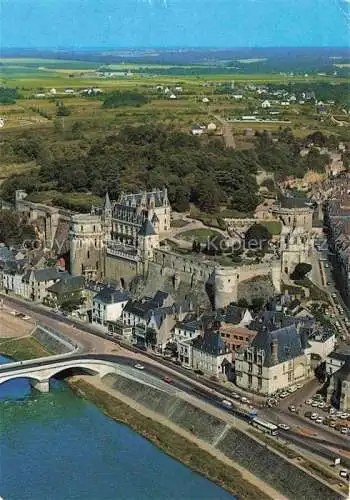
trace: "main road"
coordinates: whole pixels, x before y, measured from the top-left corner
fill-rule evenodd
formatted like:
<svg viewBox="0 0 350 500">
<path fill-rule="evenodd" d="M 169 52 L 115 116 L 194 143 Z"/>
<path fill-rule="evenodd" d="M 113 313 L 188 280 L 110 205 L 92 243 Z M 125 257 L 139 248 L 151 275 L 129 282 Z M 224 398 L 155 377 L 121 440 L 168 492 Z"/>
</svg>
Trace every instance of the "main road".
<svg viewBox="0 0 350 500">
<path fill-rule="evenodd" d="M 137 363 L 142 363 L 147 373 L 161 379 L 167 376 L 171 377 L 173 385 L 181 390 L 218 407 L 222 408 L 222 399 L 232 396 L 232 391 L 212 381 L 203 378 L 173 363 L 120 342 L 86 324 L 82 324 L 47 309 L 19 299 L 3 295 L 5 305 L 31 316 L 36 320 L 47 324 L 59 330 L 78 341 L 86 351 L 86 354 L 79 354 L 78 357 L 91 357 L 113 361 L 126 365 L 133 366 Z M 350 443 L 344 437 L 310 423 L 302 422 L 293 415 L 288 415 L 288 420 L 292 419 L 296 427 L 310 427 L 313 432 L 317 429 L 318 437 L 307 437 L 291 430 L 287 432 L 280 432 L 281 436 L 286 440 L 310 450 L 332 460 L 336 454 L 327 448 L 329 446 L 341 450 L 350 451 Z M 237 404 L 234 413 L 238 418 L 246 419 Z M 259 415 L 271 418 L 271 410 L 261 409 Z M 283 422 L 283 410 L 279 421 Z"/>
</svg>

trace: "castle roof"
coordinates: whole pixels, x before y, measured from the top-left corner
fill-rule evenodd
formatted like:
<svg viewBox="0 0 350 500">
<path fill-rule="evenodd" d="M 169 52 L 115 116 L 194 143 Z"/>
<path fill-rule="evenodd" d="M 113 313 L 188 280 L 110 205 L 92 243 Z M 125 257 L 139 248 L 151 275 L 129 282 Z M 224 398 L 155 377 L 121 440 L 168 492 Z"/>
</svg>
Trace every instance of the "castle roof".
<svg viewBox="0 0 350 500">
<path fill-rule="evenodd" d="M 112 205 L 110 200 L 108 191 L 107 190 L 105 197 L 103 208 L 104 211 L 111 211 L 112 209 Z"/>
<path fill-rule="evenodd" d="M 270 367 L 293 359 L 304 354 L 301 338 L 294 324 L 271 332 L 267 330 L 258 332 L 251 344 L 252 347 L 263 351 L 265 355 L 264 362 L 264 366 Z M 277 343 L 276 354 L 276 358 L 274 358 L 272 351 L 272 345 Z"/>
<path fill-rule="evenodd" d="M 153 226 L 151 222 L 150 222 L 147 218 L 142 225 L 140 229 L 138 234 L 141 236 L 151 236 L 156 234 Z"/>
</svg>

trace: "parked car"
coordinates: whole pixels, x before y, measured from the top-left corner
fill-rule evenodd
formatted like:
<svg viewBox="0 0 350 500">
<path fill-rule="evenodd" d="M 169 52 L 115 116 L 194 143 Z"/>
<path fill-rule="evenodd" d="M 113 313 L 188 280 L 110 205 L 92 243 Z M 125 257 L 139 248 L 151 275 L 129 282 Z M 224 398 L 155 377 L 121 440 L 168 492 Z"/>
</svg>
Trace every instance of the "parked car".
<svg viewBox="0 0 350 500">
<path fill-rule="evenodd" d="M 346 470 L 340 470 L 339 475 L 339 476 L 343 478 L 347 478 L 348 476 L 348 471 Z"/>
<path fill-rule="evenodd" d="M 292 405 L 293 406 L 289 406 L 289 411 L 294 412 L 296 412 L 296 407 Z"/>
<path fill-rule="evenodd" d="M 322 424 L 323 422 L 323 418 L 321 417 L 317 417 L 319 418 L 316 418 L 315 422 L 319 424 Z"/>
<path fill-rule="evenodd" d="M 347 435 L 348 433 L 348 428 L 346 427 L 342 427 L 341 430 L 341 434 L 343 434 Z"/>
<path fill-rule="evenodd" d="M 171 383 L 172 381 L 172 380 L 169 376 L 165 376 L 163 380 L 167 383 Z"/>
<path fill-rule="evenodd" d="M 312 404 L 312 400 L 311 399 L 307 399 L 306 401 L 305 399 L 305 404 L 310 405 Z"/>
<path fill-rule="evenodd" d="M 310 417 L 311 420 L 315 420 L 320 416 L 316 413 L 312 413 Z"/>
</svg>

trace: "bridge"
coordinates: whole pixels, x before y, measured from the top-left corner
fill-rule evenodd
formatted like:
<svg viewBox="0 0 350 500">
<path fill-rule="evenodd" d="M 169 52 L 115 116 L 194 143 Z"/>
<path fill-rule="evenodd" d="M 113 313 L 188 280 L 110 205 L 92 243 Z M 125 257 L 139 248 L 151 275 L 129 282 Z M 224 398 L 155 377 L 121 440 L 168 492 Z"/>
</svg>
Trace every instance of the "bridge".
<svg viewBox="0 0 350 500">
<path fill-rule="evenodd" d="M 7 363 L 0 366 L 0 384 L 13 380 L 21 378 L 26 378 L 30 380 L 32 387 L 41 392 L 49 392 L 50 388 L 50 379 L 59 375 L 62 377 L 79 374 L 97 375 L 101 378 L 110 373 L 116 374 L 137 381 L 154 388 L 162 390 L 166 387 L 167 391 L 174 390 L 162 381 L 157 379 L 130 366 L 130 359 L 118 355 L 77 354 L 75 355 L 62 355 L 35 359 L 19 362 Z"/>
</svg>

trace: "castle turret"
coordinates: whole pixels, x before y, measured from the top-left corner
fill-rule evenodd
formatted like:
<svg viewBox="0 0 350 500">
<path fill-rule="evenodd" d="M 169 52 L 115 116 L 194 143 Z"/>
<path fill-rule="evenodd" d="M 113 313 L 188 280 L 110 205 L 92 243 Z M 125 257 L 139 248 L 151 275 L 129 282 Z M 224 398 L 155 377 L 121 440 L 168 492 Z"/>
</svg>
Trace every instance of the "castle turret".
<svg viewBox="0 0 350 500">
<path fill-rule="evenodd" d="M 70 232 L 70 270 L 73 275 L 83 275 L 89 279 L 100 279 L 103 273 L 102 264 L 103 259 L 102 248 L 104 239 L 104 235 L 101 217 L 96 215 L 82 214 L 72 216 Z"/>
</svg>

